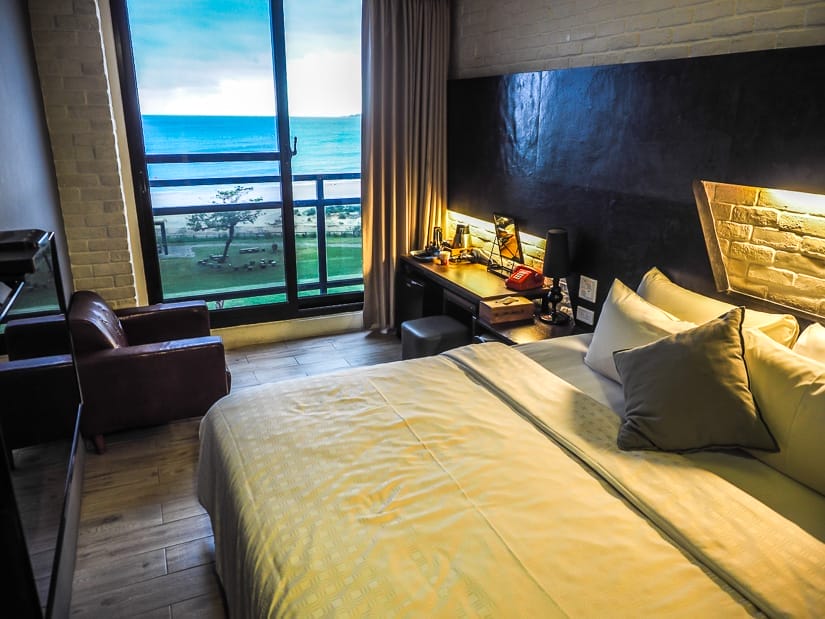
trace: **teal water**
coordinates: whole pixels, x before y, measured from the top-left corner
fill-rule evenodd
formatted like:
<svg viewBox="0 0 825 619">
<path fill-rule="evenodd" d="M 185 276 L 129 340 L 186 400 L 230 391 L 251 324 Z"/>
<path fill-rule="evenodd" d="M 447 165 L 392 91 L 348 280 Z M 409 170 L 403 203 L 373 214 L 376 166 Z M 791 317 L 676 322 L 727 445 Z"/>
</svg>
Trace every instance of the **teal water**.
<svg viewBox="0 0 825 619">
<path fill-rule="evenodd" d="M 170 154 L 260 152 L 277 150 L 275 117 L 219 116 L 169 116 L 143 115 L 144 142 L 147 154 Z M 298 138 L 298 155 L 292 159 L 293 174 L 308 174 L 352 172 L 361 173 L 360 115 L 342 117 L 295 117 L 290 119 L 290 135 Z M 216 164 L 191 163 L 177 164 L 153 164 L 149 166 L 150 179 L 199 178 L 218 176 L 239 176 L 278 173 L 278 162 L 237 162 Z"/>
</svg>

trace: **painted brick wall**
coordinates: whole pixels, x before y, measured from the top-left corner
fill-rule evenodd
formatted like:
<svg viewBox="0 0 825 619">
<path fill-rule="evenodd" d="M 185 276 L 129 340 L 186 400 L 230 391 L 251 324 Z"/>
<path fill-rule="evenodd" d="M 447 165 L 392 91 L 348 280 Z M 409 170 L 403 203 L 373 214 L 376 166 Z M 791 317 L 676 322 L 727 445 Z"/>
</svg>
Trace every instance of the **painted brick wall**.
<svg viewBox="0 0 825 619">
<path fill-rule="evenodd" d="M 105 66 L 99 14 L 95 0 L 30 0 L 29 7 L 35 52 L 56 171 L 59 193 L 75 288 L 95 290 L 116 307 L 134 306 L 137 302 L 117 148 L 114 131 L 112 109 Z"/>
<path fill-rule="evenodd" d="M 553 2 L 546 0 L 454 0 L 451 78 L 461 78 L 540 70 L 702 56 L 779 48 L 825 44 L 825 2 L 806 0 L 568 0 Z"/>
<path fill-rule="evenodd" d="M 444 240 L 452 240 L 455 234 L 456 224 L 460 223 L 469 225 L 470 229 L 471 246 L 482 253 L 486 257 L 490 257 L 494 252 L 493 244 L 495 237 L 493 221 L 483 221 L 448 209 L 447 214 L 447 226 L 443 236 Z M 525 264 L 537 270 L 541 270 L 543 265 L 545 246 L 545 239 L 521 231 L 519 235 Z M 504 261 L 506 267 L 513 268 L 512 261 Z"/>
<path fill-rule="evenodd" d="M 707 182 L 703 182 L 713 218 L 719 247 L 730 285 L 734 290 L 825 317 L 825 197 L 771 189 Z"/>
</svg>

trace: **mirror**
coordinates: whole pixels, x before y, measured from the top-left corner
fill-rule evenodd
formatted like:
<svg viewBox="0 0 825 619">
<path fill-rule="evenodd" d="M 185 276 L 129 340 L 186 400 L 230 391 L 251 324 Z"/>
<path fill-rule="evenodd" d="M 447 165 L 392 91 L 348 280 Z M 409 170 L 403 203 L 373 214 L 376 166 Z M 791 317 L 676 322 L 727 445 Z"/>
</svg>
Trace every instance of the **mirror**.
<svg viewBox="0 0 825 619">
<path fill-rule="evenodd" d="M 32 350 L 5 350 L 14 358 L 0 360 L 0 504 L 0 544 L 4 550 L 4 570 L 0 570 L 0 593 L 10 617 L 68 617 L 76 550 L 84 453 L 79 437 L 80 393 L 64 316 L 66 307 L 53 233 L 33 230 L 20 232 L 39 233 L 29 247 L 29 236 L 6 233 L 0 256 L 0 278 L 14 294 L 7 296 L 0 306 L 0 330 L 5 348 L 12 333 L 7 321 L 19 318 L 52 320 L 42 342 L 34 343 L 24 331 L 15 336 L 17 342 L 32 342 Z M 19 238 L 19 245 L 12 245 L 8 238 Z"/>
<path fill-rule="evenodd" d="M 513 216 L 497 213 L 493 213 L 495 236 L 491 259 L 490 270 L 511 272 L 511 267 L 505 263 L 524 263 L 517 221 Z"/>
</svg>

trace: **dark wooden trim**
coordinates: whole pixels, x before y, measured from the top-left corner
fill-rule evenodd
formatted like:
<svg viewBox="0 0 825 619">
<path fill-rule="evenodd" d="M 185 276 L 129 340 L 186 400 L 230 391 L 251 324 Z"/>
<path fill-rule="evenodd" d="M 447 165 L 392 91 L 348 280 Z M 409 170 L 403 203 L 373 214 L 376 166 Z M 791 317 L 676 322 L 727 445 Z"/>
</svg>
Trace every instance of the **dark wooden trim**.
<svg viewBox="0 0 825 619">
<path fill-rule="evenodd" d="M 133 53 L 126 0 L 111 0 L 110 4 L 113 26 L 115 47 L 126 130 L 131 172 L 136 203 L 140 242 L 148 299 L 149 304 L 162 302 L 163 298 L 159 260 L 156 249 L 156 242 L 148 179 L 148 172 L 145 156 L 145 148 Z"/>
</svg>

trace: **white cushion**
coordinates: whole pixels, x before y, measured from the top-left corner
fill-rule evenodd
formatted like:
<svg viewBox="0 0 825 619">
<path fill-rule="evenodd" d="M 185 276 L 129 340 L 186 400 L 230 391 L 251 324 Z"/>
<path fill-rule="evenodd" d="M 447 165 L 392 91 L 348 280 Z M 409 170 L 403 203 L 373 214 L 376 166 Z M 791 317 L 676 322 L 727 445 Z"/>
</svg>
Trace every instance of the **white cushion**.
<svg viewBox="0 0 825 619">
<path fill-rule="evenodd" d="M 818 323 L 812 323 L 803 331 L 794 345 L 793 350 L 799 354 L 819 362 L 825 364 L 825 326 Z"/>
<path fill-rule="evenodd" d="M 780 345 L 756 330 L 744 332 L 745 348 L 745 361 L 750 382 L 750 388 L 763 419 L 779 445 L 780 450 L 777 454 L 750 449 L 754 456 L 777 470 L 825 495 L 825 404 L 825 366 Z"/>
<path fill-rule="evenodd" d="M 589 347 L 584 359 L 585 363 L 594 370 L 617 382 L 621 382 L 613 358 L 614 352 L 650 343 L 663 337 L 695 327 L 693 323 L 682 321 L 646 301 L 616 278 L 612 285 L 603 306 Z"/>
<path fill-rule="evenodd" d="M 728 312 L 735 306 L 686 289 L 672 282 L 658 268 L 654 267 L 646 273 L 637 289 L 638 294 L 652 304 L 668 312 L 679 319 L 701 324 Z M 743 328 L 757 328 L 776 341 L 786 346 L 792 346 L 799 333 L 799 326 L 795 317 L 789 314 L 776 314 L 746 309 Z"/>
</svg>

